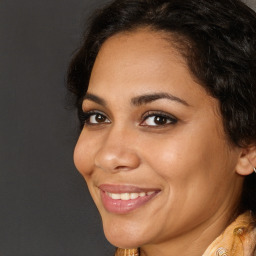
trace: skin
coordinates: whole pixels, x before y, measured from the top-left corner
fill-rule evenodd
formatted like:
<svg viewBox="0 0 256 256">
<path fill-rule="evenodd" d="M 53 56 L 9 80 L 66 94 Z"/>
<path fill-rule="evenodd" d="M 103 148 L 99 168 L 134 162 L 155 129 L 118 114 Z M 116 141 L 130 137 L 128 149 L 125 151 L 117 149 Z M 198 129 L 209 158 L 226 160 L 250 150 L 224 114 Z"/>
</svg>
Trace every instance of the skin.
<svg viewBox="0 0 256 256">
<path fill-rule="evenodd" d="M 245 150 L 231 145 L 227 139 L 219 112 L 219 105 L 192 76 L 183 57 L 172 47 L 170 35 L 167 42 L 165 34 L 144 29 L 140 29 L 129 33 L 121 33 L 111 37 L 103 45 L 97 57 L 92 72 L 88 92 L 104 100 L 105 105 L 91 97 L 85 99 L 82 106 L 84 111 L 99 111 L 100 115 L 91 114 L 86 120 L 84 128 L 77 143 L 74 154 L 75 165 L 86 181 L 93 199 L 101 215 L 105 234 L 110 243 L 120 248 L 131 248 L 140 247 L 142 256 L 166 255 L 195 256 L 202 255 L 211 242 L 223 231 L 233 217 L 242 188 L 243 176 L 249 174 L 242 170 L 250 167 Z M 110 184 L 133 185 L 142 188 L 156 188 L 161 191 L 152 199 L 140 207 L 126 214 L 116 214 L 107 211 L 102 204 L 99 187 L 102 184 Z M 131 103 L 135 97 L 155 93 L 167 93 L 177 97 L 172 99 L 162 98 L 149 102 Z M 154 117 L 147 117 L 149 113 L 159 117 L 159 111 L 172 118 L 163 119 L 161 124 L 155 122 Z"/>
</svg>

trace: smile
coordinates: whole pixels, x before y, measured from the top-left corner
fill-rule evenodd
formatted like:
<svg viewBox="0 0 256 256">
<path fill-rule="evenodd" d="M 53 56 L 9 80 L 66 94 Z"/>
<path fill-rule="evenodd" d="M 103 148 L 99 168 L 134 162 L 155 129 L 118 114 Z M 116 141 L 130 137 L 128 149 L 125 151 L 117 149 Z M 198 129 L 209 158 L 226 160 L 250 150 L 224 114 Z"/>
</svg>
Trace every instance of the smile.
<svg viewBox="0 0 256 256">
<path fill-rule="evenodd" d="M 159 189 L 144 189 L 144 191 L 140 188 L 132 186 L 107 185 L 102 185 L 98 188 L 100 189 L 101 200 L 104 207 L 107 211 L 112 213 L 119 214 L 126 214 L 139 208 L 148 202 L 156 196 L 160 191 Z"/>
<path fill-rule="evenodd" d="M 115 200 L 131 200 L 135 199 L 139 197 L 142 197 L 149 196 L 155 193 L 154 191 L 152 191 L 150 192 L 131 193 L 122 193 L 118 194 L 116 193 L 112 193 L 106 192 L 106 194 L 110 197 Z"/>
</svg>

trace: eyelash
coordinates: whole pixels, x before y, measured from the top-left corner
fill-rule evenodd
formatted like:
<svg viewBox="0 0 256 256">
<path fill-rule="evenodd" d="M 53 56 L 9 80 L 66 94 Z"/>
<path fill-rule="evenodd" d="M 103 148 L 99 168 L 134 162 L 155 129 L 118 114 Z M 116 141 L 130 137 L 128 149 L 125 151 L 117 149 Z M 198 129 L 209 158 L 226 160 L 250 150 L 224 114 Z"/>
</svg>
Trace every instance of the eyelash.
<svg viewBox="0 0 256 256">
<path fill-rule="evenodd" d="M 83 125 L 92 126 L 97 125 L 101 125 L 101 123 L 93 123 L 89 121 L 92 116 L 94 116 L 98 115 L 105 118 L 109 120 L 109 119 L 105 114 L 100 111 L 92 110 L 93 111 L 89 111 L 80 113 L 79 117 L 80 121 Z M 111 123 L 110 121 L 106 123 Z M 103 124 L 105 124 L 104 122 Z"/>
<path fill-rule="evenodd" d="M 142 118 L 143 120 L 140 124 L 141 126 L 156 127 L 154 128 L 161 127 L 171 125 L 173 125 L 177 123 L 178 121 L 178 119 L 172 115 L 165 113 L 161 111 L 149 111 L 144 114 Z M 147 119 L 155 117 L 154 118 L 153 120 L 154 122 L 158 121 L 155 119 L 160 117 L 168 123 L 163 124 L 149 125 L 143 125 L 143 121 L 144 123 Z"/>
<path fill-rule="evenodd" d="M 164 113 L 165 112 L 159 111 L 149 111 L 142 115 L 142 121 L 138 124 L 141 126 L 159 128 L 157 127 L 162 127 L 176 124 L 178 121 L 178 119 L 172 115 Z M 91 110 L 93 111 L 82 112 L 79 117 L 82 124 L 88 126 L 92 126 L 103 125 L 111 123 L 110 119 L 105 114 L 100 111 L 95 110 Z M 142 124 L 145 122 L 150 119 L 148 118 L 154 118 L 153 120 L 156 124 L 156 118 L 160 118 L 161 119 L 157 121 L 165 121 L 168 123 L 152 125 Z M 90 118 L 94 116 L 95 116 L 96 119 L 99 114 L 98 118 L 99 117 L 103 118 L 103 120 L 102 124 L 101 122 L 96 122 L 94 123 L 90 121 Z M 104 120 L 108 120 L 106 123 Z"/>
</svg>

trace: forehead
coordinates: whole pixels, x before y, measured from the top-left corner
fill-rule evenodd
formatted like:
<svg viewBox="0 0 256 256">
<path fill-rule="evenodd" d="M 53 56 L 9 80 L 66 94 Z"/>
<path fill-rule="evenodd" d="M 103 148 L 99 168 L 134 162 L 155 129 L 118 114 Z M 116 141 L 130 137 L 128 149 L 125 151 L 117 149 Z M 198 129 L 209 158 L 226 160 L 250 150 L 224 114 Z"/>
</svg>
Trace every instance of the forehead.
<svg viewBox="0 0 256 256">
<path fill-rule="evenodd" d="M 167 33 L 152 31 L 148 29 L 138 29 L 137 31 L 121 33 L 108 38 L 101 48 L 95 62 L 91 75 L 88 92 L 104 95 L 104 96 L 113 95 L 120 97 L 125 94 L 132 97 L 141 94 L 156 92 L 168 92 L 174 94 L 178 97 L 184 97 L 193 101 L 193 95 L 197 96 L 194 101 L 198 101 L 198 95 L 203 99 L 207 94 L 204 88 L 196 82 L 190 72 L 185 60 L 172 44 L 172 38 Z"/>
<path fill-rule="evenodd" d="M 93 67 L 92 76 L 93 76 L 95 69 L 101 68 L 103 64 L 105 69 L 100 71 L 108 70 L 111 71 L 115 69 L 117 71 L 116 66 L 127 69 L 130 68 L 134 70 L 138 68 L 140 73 L 143 69 L 145 72 L 154 69 L 160 69 L 164 64 L 169 64 L 173 61 L 178 62 L 186 67 L 185 61 L 171 43 L 171 37 L 163 32 L 158 32 L 147 29 L 139 29 L 131 32 L 124 32 L 116 34 L 105 41 L 99 52 Z"/>
</svg>

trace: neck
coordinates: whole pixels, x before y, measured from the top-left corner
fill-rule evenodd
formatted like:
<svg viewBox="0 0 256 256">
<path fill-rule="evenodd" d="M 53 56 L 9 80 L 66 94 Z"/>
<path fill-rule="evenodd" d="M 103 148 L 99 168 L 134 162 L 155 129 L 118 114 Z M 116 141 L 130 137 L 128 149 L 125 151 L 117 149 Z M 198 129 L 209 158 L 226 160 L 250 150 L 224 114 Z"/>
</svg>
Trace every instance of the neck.
<svg viewBox="0 0 256 256">
<path fill-rule="evenodd" d="M 201 224 L 188 232 L 184 235 L 178 236 L 174 238 L 167 239 L 167 240 L 157 244 L 153 244 L 142 246 L 140 249 L 140 256 L 153 256 L 157 255 L 166 256 L 177 256 L 175 255 L 184 256 L 195 256 L 202 255 L 207 248 L 224 230 L 228 226 L 232 220 L 233 216 L 230 215 L 228 210 L 221 213 L 216 217 Z"/>
</svg>

